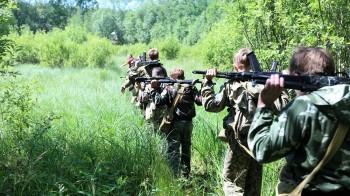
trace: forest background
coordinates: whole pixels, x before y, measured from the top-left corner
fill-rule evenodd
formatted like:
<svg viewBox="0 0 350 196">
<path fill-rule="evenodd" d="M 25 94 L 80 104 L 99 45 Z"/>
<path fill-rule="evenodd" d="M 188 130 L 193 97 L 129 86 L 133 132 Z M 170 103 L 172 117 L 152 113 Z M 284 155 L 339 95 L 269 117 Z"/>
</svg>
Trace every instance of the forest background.
<svg viewBox="0 0 350 196">
<path fill-rule="evenodd" d="M 179 65 L 186 69 L 186 78 L 197 78 L 189 70 L 216 67 L 220 70 L 231 70 L 232 56 L 239 48 L 248 47 L 254 51 L 264 69 L 268 70 L 273 60 L 279 61 L 279 70 L 285 69 L 294 48 L 300 45 L 324 47 L 331 52 L 336 62 L 337 71 L 348 72 L 349 68 L 348 56 L 349 40 L 350 5 L 345 0 L 310 0 L 306 1 L 292 0 L 176 0 L 108 0 L 104 1 L 88 0 L 48 0 L 44 1 L 26 0 L 1 0 L 0 5 L 0 64 L 1 68 L 0 111 L 1 122 L 0 135 L 0 193 L 12 195 L 45 194 L 126 195 L 222 195 L 220 174 L 225 146 L 216 139 L 224 113 L 210 114 L 199 108 L 195 123 L 193 143 L 193 179 L 172 179 L 162 155 L 163 140 L 148 131 L 138 110 L 132 108 L 129 95 L 118 95 L 126 70 L 117 67 L 124 63 L 128 54 L 139 55 L 151 48 L 159 48 L 161 61 L 168 69 Z M 281 162 L 264 166 L 263 195 L 272 195 Z"/>
</svg>

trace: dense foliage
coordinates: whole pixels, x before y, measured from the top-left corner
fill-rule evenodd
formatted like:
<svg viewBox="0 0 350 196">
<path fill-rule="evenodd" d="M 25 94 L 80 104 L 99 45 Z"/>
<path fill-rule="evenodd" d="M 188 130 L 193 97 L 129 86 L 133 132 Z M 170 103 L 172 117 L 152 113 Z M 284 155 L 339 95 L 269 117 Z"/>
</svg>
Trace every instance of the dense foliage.
<svg viewBox="0 0 350 196">
<path fill-rule="evenodd" d="M 297 45 L 308 45 L 324 47 L 332 53 L 337 63 L 337 71 L 347 71 L 349 62 L 347 55 L 349 48 L 349 30 L 346 26 L 349 22 L 350 5 L 345 1 L 341 0 L 330 1 L 326 0 L 310 0 L 306 1 L 296 0 L 239 0 L 235 1 L 221 0 L 180 1 L 164 0 L 157 1 L 153 0 L 137 1 L 123 0 L 113 0 L 100 4 L 93 0 L 80 0 L 74 4 L 67 0 L 51 0 L 46 4 L 40 3 L 40 1 L 30 4 L 23 1 L 19 2 L 19 10 L 14 11 L 16 19 L 17 31 L 21 32 L 26 25 L 34 32 L 51 31 L 55 28 L 64 29 L 67 25 L 82 28 L 88 33 L 92 33 L 111 40 L 113 44 L 124 45 L 145 44 L 147 48 L 139 49 L 144 51 L 151 47 L 157 47 L 162 50 L 163 58 L 179 58 L 181 54 L 191 58 L 200 58 L 202 63 L 209 67 L 218 66 L 225 68 L 230 68 L 233 53 L 243 46 L 253 49 L 262 63 L 264 69 L 268 69 L 274 59 L 279 61 L 282 69 L 286 68 L 291 54 Z M 191 51 L 190 56 L 186 51 Z M 121 54 L 118 50 L 116 53 Z"/>
<path fill-rule="evenodd" d="M 225 1 L 226 8 L 225 12 L 231 27 L 236 33 L 244 34 L 247 45 L 258 53 L 259 58 L 269 65 L 274 58 L 286 65 L 294 47 L 298 45 L 317 46 L 323 47 L 332 52 L 337 64 L 338 71 L 346 71 L 349 67 L 349 60 L 346 54 L 349 49 L 349 35 L 350 31 L 346 24 L 350 22 L 349 14 L 350 6 L 346 1 L 338 0 L 333 1 L 323 0 L 310 0 L 306 1 L 296 0 L 279 0 L 275 1 L 269 0 L 248 1 L 244 0 L 233 1 Z M 235 48 L 240 47 L 238 44 Z"/>
<path fill-rule="evenodd" d="M 162 140 L 147 129 L 138 110 L 131 109 L 128 95 L 121 99 L 115 94 L 122 84 L 120 71 L 114 64 L 125 61 L 122 57 L 130 53 L 136 56 L 152 47 L 159 48 L 161 61 L 168 67 L 181 66 L 188 70 L 215 66 L 221 69 L 231 69 L 233 54 L 242 46 L 254 50 L 264 69 L 268 69 L 273 59 L 280 62 L 280 69 L 286 68 L 293 49 L 299 45 L 319 46 L 328 49 L 334 56 L 338 71 L 348 71 L 350 61 L 347 57 L 350 30 L 347 26 L 350 22 L 350 4 L 343 0 L 234 0 L 110 0 L 108 5 L 101 5 L 95 0 L 67 0 L 29 1 L 20 0 L 16 6 L 16 0 L 1 0 L 0 5 L 0 66 L 30 63 L 53 68 L 58 67 L 66 69 L 39 68 L 36 73 L 28 73 L 35 69 L 22 67 L 23 77 L 15 78 L 9 75 L 1 75 L 0 104 L 0 156 L 0 194 L 16 195 L 35 194 L 146 195 L 154 194 L 189 195 L 222 194 L 220 170 L 222 165 L 223 145 L 216 140 L 216 132 L 221 126 L 221 116 L 199 111 L 196 118 L 193 145 L 194 178 L 184 182 L 177 181 L 171 177 L 159 149 L 163 148 Z M 272 195 L 279 167 L 268 166 L 263 169 L 269 174 L 264 176 L 264 195 Z M 39 80 L 39 89 L 31 78 L 34 74 Z M 90 69 L 71 69 L 70 67 L 90 67 Z"/>
<path fill-rule="evenodd" d="M 11 21 L 13 20 L 11 13 L 11 10 L 15 8 L 16 5 L 14 0 L 4 0 L 0 2 L 0 67 L 1 69 L 4 65 L 6 65 L 4 61 L 4 57 L 7 52 L 13 48 L 13 42 L 5 37 L 9 32 L 10 28 Z"/>
<path fill-rule="evenodd" d="M 83 28 L 68 26 L 64 31 L 56 28 L 49 32 L 50 33 L 38 32 L 34 34 L 27 29 L 23 29 L 21 35 L 14 33 L 10 34 L 8 37 L 16 42 L 18 48 L 20 49 L 17 53 L 17 61 L 20 63 L 39 63 L 43 66 L 56 67 L 104 67 L 112 61 L 112 55 L 116 50 L 117 46 L 112 45 L 109 40 L 87 33 Z"/>
<path fill-rule="evenodd" d="M 26 1 L 19 1 L 17 5 L 18 9 L 12 11 L 16 19 L 16 23 L 15 26 L 17 31 L 20 32 L 23 25 L 28 26 L 31 31 L 35 32 L 39 31 L 43 31 L 47 32 L 52 31 L 54 27 L 63 29 L 68 23 L 69 18 L 72 16 L 76 9 L 67 5 L 63 0 L 58 0 L 54 1 L 52 0 L 47 3 L 43 3 L 39 1 L 34 5 L 33 5 Z"/>
</svg>

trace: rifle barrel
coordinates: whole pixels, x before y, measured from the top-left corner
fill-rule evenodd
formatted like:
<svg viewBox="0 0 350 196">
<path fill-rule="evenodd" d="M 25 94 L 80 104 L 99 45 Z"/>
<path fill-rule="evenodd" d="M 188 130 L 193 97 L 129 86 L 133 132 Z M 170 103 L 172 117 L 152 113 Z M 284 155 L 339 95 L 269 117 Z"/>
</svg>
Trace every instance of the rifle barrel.
<svg viewBox="0 0 350 196">
<path fill-rule="evenodd" d="M 340 84 L 350 84 L 350 80 L 349 78 L 334 76 L 307 75 L 288 75 L 280 74 L 277 72 L 217 72 L 217 77 L 229 79 L 235 81 L 251 81 L 255 84 L 265 84 L 267 79 L 269 79 L 272 74 L 278 74 L 283 77 L 285 82 L 284 87 L 288 89 L 292 89 L 306 91 L 313 91 L 325 86 L 330 86 Z M 195 74 L 204 74 L 207 72 L 205 71 L 196 70 L 192 72 Z"/>
<path fill-rule="evenodd" d="M 167 83 L 172 84 L 176 83 L 185 84 L 193 84 L 200 83 L 202 82 L 197 79 L 193 80 L 175 80 L 165 77 L 149 77 L 151 78 L 143 77 L 138 77 L 134 80 L 137 82 L 142 82 L 149 83 L 153 80 L 155 80 L 159 83 Z"/>
</svg>

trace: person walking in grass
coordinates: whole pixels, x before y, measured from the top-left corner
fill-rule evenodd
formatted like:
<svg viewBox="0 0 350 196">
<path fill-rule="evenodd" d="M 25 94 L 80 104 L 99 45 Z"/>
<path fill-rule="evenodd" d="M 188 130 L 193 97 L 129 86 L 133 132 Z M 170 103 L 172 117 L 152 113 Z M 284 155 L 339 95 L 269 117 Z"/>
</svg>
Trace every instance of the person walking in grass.
<svg viewBox="0 0 350 196">
<path fill-rule="evenodd" d="M 313 195 L 317 196 L 328 195 L 350 195 L 350 135 L 348 130 L 350 123 L 350 84 L 341 84 L 333 86 L 327 86 L 312 92 L 303 92 L 296 89 L 296 96 L 276 117 L 271 109 L 271 105 L 283 90 L 285 82 L 283 78 L 278 75 L 272 75 L 266 82 L 264 89 L 262 90 L 258 100 L 256 112 L 248 134 L 248 144 L 250 149 L 256 160 L 260 163 L 269 163 L 287 157 L 287 162 L 282 169 L 280 173 L 277 189 L 277 193 L 290 194 L 298 184 L 300 184 L 314 170 L 325 155 L 337 130 L 345 135 L 337 139 L 335 143 L 340 145 L 331 159 L 307 182 L 306 186 L 302 186 L 302 195 Z M 312 74 L 324 76 L 335 76 L 335 65 L 332 56 L 325 49 L 317 47 L 300 47 L 294 53 L 289 63 L 289 74 L 295 75 Z M 331 145 L 333 149 L 336 145 Z"/>
<path fill-rule="evenodd" d="M 154 80 L 150 83 L 153 89 L 151 92 L 153 100 L 157 107 L 159 106 L 166 105 L 171 108 L 180 90 L 184 92 L 178 95 L 180 96 L 178 103 L 175 108 L 174 112 L 169 115 L 173 116 L 171 125 L 169 131 L 165 133 L 168 146 L 167 147 L 167 159 L 174 177 L 182 177 L 189 178 L 191 170 L 191 149 L 192 141 L 193 119 L 196 115 L 195 105 L 201 105 L 201 98 L 200 93 L 194 85 L 195 84 L 176 84 L 172 85 L 170 84 L 164 88 L 162 92 L 157 91 L 155 90 L 158 85 L 156 80 Z M 185 80 L 184 70 L 178 67 L 171 70 L 170 75 L 170 79 L 175 80 Z"/>
<path fill-rule="evenodd" d="M 144 109 L 141 104 L 137 98 L 139 94 L 139 90 L 140 91 L 144 90 L 145 86 L 145 84 L 143 84 L 139 85 L 139 84 L 135 85 L 135 78 L 138 77 L 149 77 L 152 75 L 152 71 L 154 67 L 159 67 L 164 70 L 162 71 L 166 74 L 164 75 L 167 76 L 167 71 L 159 61 L 159 53 L 158 49 L 153 48 L 148 51 L 148 61 L 146 62 L 141 62 L 140 59 L 136 60 L 132 63 L 136 64 L 130 69 L 123 85 L 122 86 L 120 91 L 123 93 L 125 92 L 125 89 L 133 85 L 134 87 L 132 91 L 132 101 L 136 106 L 141 108 L 143 111 Z"/>
<path fill-rule="evenodd" d="M 215 94 L 212 80 L 216 75 L 216 69 L 209 69 L 206 74 L 201 91 L 203 107 L 207 111 L 216 113 L 228 108 L 228 114 L 224 119 L 224 123 L 225 135 L 228 141 L 224 162 L 223 171 L 224 184 L 223 189 L 226 196 L 232 195 L 237 196 L 243 195 L 252 196 L 259 196 L 261 191 L 262 177 L 262 165 L 260 164 L 251 157 L 247 151 L 247 135 L 256 107 L 257 100 L 262 87 L 261 85 L 257 85 L 253 86 L 251 82 L 239 82 L 231 80 L 222 85 L 219 93 Z M 251 66 L 248 59 L 249 49 L 241 48 L 235 55 L 233 59 L 233 67 L 235 71 L 242 72 L 246 72 L 251 70 Z M 273 107 L 276 111 L 288 102 L 288 97 L 284 96 L 279 99 Z"/>
</svg>

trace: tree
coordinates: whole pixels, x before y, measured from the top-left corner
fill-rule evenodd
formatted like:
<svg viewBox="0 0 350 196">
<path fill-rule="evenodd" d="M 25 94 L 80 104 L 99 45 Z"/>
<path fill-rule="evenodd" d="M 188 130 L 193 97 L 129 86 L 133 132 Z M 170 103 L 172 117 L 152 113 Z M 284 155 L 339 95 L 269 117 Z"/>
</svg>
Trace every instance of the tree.
<svg viewBox="0 0 350 196">
<path fill-rule="evenodd" d="M 47 32 L 51 31 L 55 27 L 63 29 L 67 24 L 72 15 L 77 11 L 69 2 L 69 0 L 51 0 L 47 3 L 37 2 L 33 4 L 26 2 L 22 0 L 18 2 L 18 8 L 12 12 L 16 19 L 16 28 L 19 33 L 23 25 L 28 25 L 31 31 L 35 32 L 41 30 Z"/>
<path fill-rule="evenodd" d="M 98 4 L 97 0 L 76 0 L 76 6 L 78 6 L 83 12 L 84 13 L 90 10 L 93 10 L 98 8 Z"/>
<path fill-rule="evenodd" d="M 0 3 L 0 67 L 2 67 L 2 60 L 4 55 L 9 48 L 9 47 L 13 46 L 13 43 L 9 40 L 5 38 L 5 34 L 6 36 L 9 32 L 9 25 L 10 25 L 13 18 L 10 11 L 16 7 L 16 2 L 13 0 L 2 0 Z"/>
</svg>

